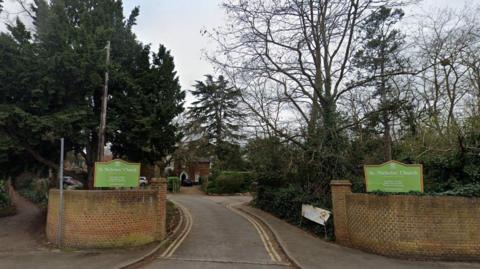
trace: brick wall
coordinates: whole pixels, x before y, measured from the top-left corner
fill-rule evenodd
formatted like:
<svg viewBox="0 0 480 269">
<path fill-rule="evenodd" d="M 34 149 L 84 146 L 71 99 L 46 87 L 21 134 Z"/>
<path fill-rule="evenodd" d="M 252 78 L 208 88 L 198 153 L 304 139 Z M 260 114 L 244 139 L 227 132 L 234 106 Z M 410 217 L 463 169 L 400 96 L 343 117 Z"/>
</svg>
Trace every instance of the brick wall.
<svg viewBox="0 0 480 269">
<path fill-rule="evenodd" d="M 76 248 L 96 248 L 115 247 L 136 246 L 163 239 L 165 235 L 166 185 L 164 180 L 157 182 L 158 189 L 148 190 L 64 190 L 64 215 L 62 228 L 63 232 L 61 246 Z M 48 240 L 53 243 L 57 243 L 58 212 L 59 204 L 59 190 L 53 188 L 49 193 L 49 199 L 46 232 Z"/>
<path fill-rule="evenodd" d="M 199 174 L 199 176 L 203 178 L 207 178 L 209 176 L 210 170 L 210 162 L 208 161 L 195 161 L 189 162 L 185 164 L 180 161 L 176 161 L 175 164 L 174 175 L 179 176 L 184 171 L 188 173 L 189 179 L 195 180 L 195 174 Z"/>
<path fill-rule="evenodd" d="M 480 198 L 433 196 L 392 195 L 380 196 L 369 194 L 360 194 L 352 193 L 332 184 L 332 194 L 336 236 L 342 244 L 384 255 L 419 259 L 434 258 L 449 260 L 480 260 Z"/>
</svg>

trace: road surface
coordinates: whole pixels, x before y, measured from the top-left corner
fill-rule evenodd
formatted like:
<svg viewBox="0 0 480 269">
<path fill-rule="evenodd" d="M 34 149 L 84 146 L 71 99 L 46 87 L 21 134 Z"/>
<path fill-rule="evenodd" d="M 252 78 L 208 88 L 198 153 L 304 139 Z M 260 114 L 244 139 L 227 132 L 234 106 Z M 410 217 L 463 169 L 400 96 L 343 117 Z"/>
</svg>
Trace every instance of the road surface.
<svg viewBox="0 0 480 269">
<path fill-rule="evenodd" d="M 192 268 L 236 268 L 240 269 L 247 268 L 263 268 L 267 269 L 290 268 L 288 263 L 278 248 L 274 246 L 274 242 L 266 230 L 259 227 L 259 223 L 237 211 L 231 206 L 248 201 L 249 197 L 242 196 L 230 197 L 225 196 L 213 197 L 191 194 L 171 195 L 170 199 L 184 207 L 188 212 L 189 231 L 180 243 L 175 243 L 146 268 L 182 268 L 187 269 Z"/>
</svg>

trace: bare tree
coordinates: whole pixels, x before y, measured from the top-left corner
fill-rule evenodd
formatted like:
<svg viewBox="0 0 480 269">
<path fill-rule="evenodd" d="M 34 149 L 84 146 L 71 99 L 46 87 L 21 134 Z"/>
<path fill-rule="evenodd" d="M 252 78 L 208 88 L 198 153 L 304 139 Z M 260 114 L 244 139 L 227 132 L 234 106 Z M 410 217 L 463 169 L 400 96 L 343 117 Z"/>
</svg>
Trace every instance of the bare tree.
<svg viewBox="0 0 480 269">
<path fill-rule="evenodd" d="M 209 34 L 218 44 L 218 50 L 208 58 L 240 88 L 243 89 L 245 101 L 270 130 L 310 152 L 312 160 L 321 156 L 329 159 L 328 164 L 337 172 L 342 153 L 338 141 L 341 131 L 349 127 L 351 123 L 343 124 L 338 104 L 343 95 L 376 78 L 367 77 L 360 81 L 352 82 L 352 57 L 359 42 L 358 28 L 371 12 L 385 6 L 397 6 L 401 2 L 377 0 L 299 0 L 259 1 L 230 0 L 223 5 L 230 19 L 227 26 Z M 254 100 L 258 101 L 259 92 L 268 93 L 271 107 L 281 107 L 282 111 L 273 115 L 266 112 L 265 104 L 257 102 L 257 106 L 252 105 Z M 293 135 L 288 129 L 297 131 Z M 281 120 L 275 119 L 280 114 Z M 260 89 L 258 85 L 267 86 Z"/>
<path fill-rule="evenodd" d="M 440 62 L 440 65 L 433 65 L 421 74 L 418 87 L 422 102 L 428 112 L 429 120 L 439 134 L 444 134 L 444 130 L 450 130 L 454 127 L 458 127 L 459 121 L 458 117 L 462 117 L 467 96 L 474 96 L 476 70 L 478 55 L 479 38 L 475 36 L 478 28 L 472 21 L 475 17 L 465 12 L 455 13 L 450 10 L 443 10 L 434 16 L 429 16 L 427 20 L 421 24 L 417 41 L 420 64 L 428 65 L 434 62 Z"/>
</svg>

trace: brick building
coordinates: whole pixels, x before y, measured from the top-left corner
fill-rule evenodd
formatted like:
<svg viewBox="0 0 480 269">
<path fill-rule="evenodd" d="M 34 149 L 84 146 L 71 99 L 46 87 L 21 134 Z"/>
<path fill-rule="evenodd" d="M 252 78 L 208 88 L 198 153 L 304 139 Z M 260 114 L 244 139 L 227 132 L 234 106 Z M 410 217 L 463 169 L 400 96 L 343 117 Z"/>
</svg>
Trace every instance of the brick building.
<svg viewBox="0 0 480 269">
<path fill-rule="evenodd" d="M 209 176 L 211 163 L 209 159 L 198 159 L 191 161 L 186 162 L 178 161 L 174 162 L 172 166 L 173 168 L 173 175 L 178 176 L 182 179 L 189 179 L 196 184 L 200 184 L 200 178 L 204 179 Z"/>
</svg>

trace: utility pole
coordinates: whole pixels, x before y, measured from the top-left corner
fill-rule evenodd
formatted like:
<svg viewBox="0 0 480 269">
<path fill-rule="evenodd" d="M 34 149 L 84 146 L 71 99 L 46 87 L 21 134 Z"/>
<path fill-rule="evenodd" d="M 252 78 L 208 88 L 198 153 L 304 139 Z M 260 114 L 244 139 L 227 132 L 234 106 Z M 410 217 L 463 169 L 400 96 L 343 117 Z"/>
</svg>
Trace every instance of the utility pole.
<svg viewBox="0 0 480 269">
<path fill-rule="evenodd" d="M 108 67 L 110 63 L 110 41 L 107 41 L 106 50 L 106 67 L 104 85 L 104 89 L 102 99 L 102 103 L 100 119 L 100 123 L 98 135 L 98 144 L 97 161 L 103 161 L 104 157 L 105 132 L 106 126 L 107 103 L 108 99 L 108 88 L 109 74 Z"/>
<path fill-rule="evenodd" d="M 63 230 L 62 232 L 63 222 L 63 211 L 64 207 L 63 182 L 64 158 L 64 138 L 61 138 L 60 143 L 60 161 L 58 174 L 59 180 L 59 208 L 58 213 L 59 213 L 58 217 L 57 236 L 57 243 L 60 248 L 62 243 Z"/>
</svg>

